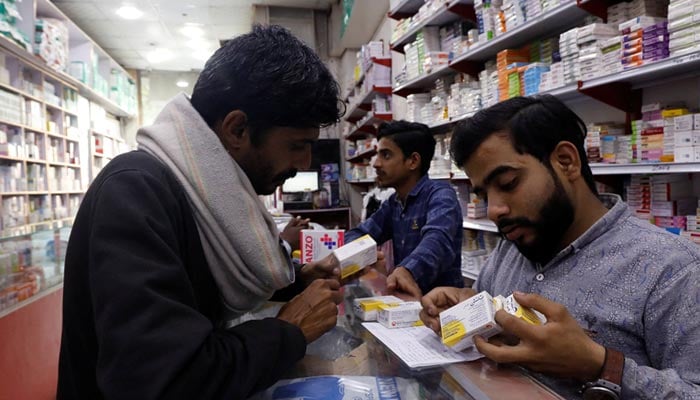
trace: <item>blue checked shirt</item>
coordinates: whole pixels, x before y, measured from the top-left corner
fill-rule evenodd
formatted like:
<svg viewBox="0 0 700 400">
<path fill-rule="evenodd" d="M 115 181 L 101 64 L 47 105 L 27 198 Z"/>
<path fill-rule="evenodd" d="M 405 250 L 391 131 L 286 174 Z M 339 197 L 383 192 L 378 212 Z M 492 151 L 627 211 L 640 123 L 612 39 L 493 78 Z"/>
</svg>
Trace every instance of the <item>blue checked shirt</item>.
<svg viewBox="0 0 700 400">
<path fill-rule="evenodd" d="M 345 241 L 350 242 L 368 233 L 379 245 L 393 238 L 393 249 L 395 265 L 404 267 L 411 272 L 416 282 L 424 294 L 434 287 L 441 286 L 463 287 L 461 271 L 462 215 L 455 191 L 448 183 L 430 180 L 427 176 L 422 177 L 408 195 L 404 207 L 395 194 L 385 201 L 378 210 L 356 228 L 346 232 Z"/>
<path fill-rule="evenodd" d="M 525 258 L 512 243 L 502 240 L 486 262 L 474 287 L 479 291 L 485 290 L 494 295 L 510 295 L 514 290 L 536 293 L 564 305 L 581 326 L 593 334 L 594 341 L 622 352 L 626 356 L 622 382 L 622 400 L 700 399 L 700 253 L 697 245 L 662 230 L 634 216 L 627 205 L 617 195 L 600 195 L 601 199 L 610 210 L 583 234 L 545 265 L 536 265 Z M 536 374 L 538 378 L 568 399 L 580 399 L 581 382 Z"/>
</svg>

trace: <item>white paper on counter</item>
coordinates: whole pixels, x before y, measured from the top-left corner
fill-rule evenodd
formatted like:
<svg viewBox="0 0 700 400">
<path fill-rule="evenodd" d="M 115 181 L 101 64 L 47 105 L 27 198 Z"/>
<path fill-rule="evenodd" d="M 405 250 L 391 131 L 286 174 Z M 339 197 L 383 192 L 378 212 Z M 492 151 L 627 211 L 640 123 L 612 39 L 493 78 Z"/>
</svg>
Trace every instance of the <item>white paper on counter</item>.
<svg viewBox="0 0 700 400">
<path fill-rule="evenodd" d="M 479 359 L 484 356 L 473 347 L 461 352 L 457 352 L 443 345 L 439 337 L 430 329 L 424 326 L 393 329 L 389 329 L 376 322 L 368 322 L 361 324 L 394 353 L 410 368 L 423 368 Z"/>
</svg>

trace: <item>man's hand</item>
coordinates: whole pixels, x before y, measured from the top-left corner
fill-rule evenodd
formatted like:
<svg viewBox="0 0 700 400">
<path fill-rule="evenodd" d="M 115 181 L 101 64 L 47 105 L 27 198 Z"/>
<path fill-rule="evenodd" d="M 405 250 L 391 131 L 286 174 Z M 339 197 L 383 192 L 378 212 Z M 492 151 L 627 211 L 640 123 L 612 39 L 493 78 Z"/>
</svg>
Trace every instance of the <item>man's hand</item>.
<svg viewBox="0 0 700 400">
<path fill-rule="evenodd" d="M 546 299 L 538 295 L 515 292 L 515 298 L 521 305 L 539 311 L 547 317 L 547 323 L 540 326 L 529 324 L 501 310 L 496 313 L 496 320 L 506 333 L 512 334 L 520 338 L 520 342 L 514 346 L 509 346 L 498 343 L 489 343 L 477 336 L 474 341 L 478 350 L 487 357 L 499 363 L 515 363 L 534 371 L 560 377 L 573 378 L 583 381 L 592 381 L 599 377 L 605 358 L 605 347 L 591 340 L 564 306 Z"/>
<path fill-rule="evenodd" d="M 387 275 L 386 264 L 385 256 L 382 251 L 377 250 L 377 261 L 373 264 L 368 267 L 370 267 L 375 269 L 383 275 Z"/>
<path fill-rule="evenodd" d="M 289 243 L 293 251 L 294 250 L 299 249 L 300 231 L 303 229 L 308 229 L 309 225 L 310 219 L 302 219 L 298 216 L 291 219 L 280 234 L 280 237 L 284 240 Z"/>
<path fill-rule="evenodd" d="M 440 335 L 440 324 L 439 313 L 477 294 L 473 289 L 469 288 L 443 287 L 439 287 L 432 290 L 421 299 L 421 303 L 423 308 L 420 313 L 420 317 L 424 324 Z"/>
<path fill-rule="evenodd" d="M 387 278 L 387 289 L 390 294 L 395 292 L 404 293 L 418 300 L 422 297 L 422 293 L 415 281 L 411 272 L 404 267 L 399 266 L 393 270 L 391 274 Z"/>
<path fill-rule="evenodd" d="M 276 317 L 299 327 L 302 331 L 308 344 L 312 342 L 331 329 L 336 325 L 338 310 L 336 305 L 342 301 L 342 295 L 339 291 L 340 286 L 337 280 L 325 280 L 317 279 L 310 284 L 302 293 L 283 306 Z"/>
<path fill-rule="evenodd" d="M 305 286 L 309 286 L 314 280 L 321 279 L 326 279 L 339 280 L 340 276 L 340 265 L 337 259 L 333 254 L 330 254 L 319 261 L 313 261 L 303 265 L 301 269 L 301 279 Z"/>
</svg>

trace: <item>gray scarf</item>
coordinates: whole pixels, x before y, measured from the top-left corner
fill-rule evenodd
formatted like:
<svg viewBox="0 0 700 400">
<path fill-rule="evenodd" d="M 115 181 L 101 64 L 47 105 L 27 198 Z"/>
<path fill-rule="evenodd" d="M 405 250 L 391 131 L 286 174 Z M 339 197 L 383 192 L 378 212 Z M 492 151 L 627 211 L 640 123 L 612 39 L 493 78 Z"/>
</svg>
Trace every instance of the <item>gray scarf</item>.
<svg viewBox="0 0 700 400">
<path fill-rule="evenodd" d="M 172 171 L 184 188 L 192 208 L 206 258 L 228 312 L 223 319 L 234 318 L 261 305 L 277 290 L 287 286 L 294 281 L 294 271 L 288 256 L 280 245 L 277 227 L 255 192 L 247 176 L 225 149 L 220 140 L 192 106 L 186 95 L 180 94 L 168 103 L 158 116 L 153 125 L 140 129 L 137 134 L 138 148 L 156 157 Z"/>
</svg>

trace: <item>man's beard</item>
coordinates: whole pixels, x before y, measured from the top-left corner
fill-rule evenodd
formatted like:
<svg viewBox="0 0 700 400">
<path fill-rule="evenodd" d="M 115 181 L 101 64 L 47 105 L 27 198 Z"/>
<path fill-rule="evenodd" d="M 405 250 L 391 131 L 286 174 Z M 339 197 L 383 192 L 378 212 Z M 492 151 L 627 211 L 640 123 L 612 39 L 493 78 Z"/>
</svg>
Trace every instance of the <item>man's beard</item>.
<svg viewBox="0 0 700 400">
<path fill-rule="evenodd" d="M 534 229 L 534 241 L 529 244 L 514 242 L 520 253 L 534 263 L 546 264 L 561 250 L 559 247 L 565 232 L 570 228 L 574 218 L 574 208 L 560 181 L 554 172 L 550 170 L 554 185 L 554 190 L 539 211 L 539 218 L 535 221 L 522 217 L 501 219 L 498 223 L 499 230 L 505 227 L 515 225 Z"/>
</svg>

